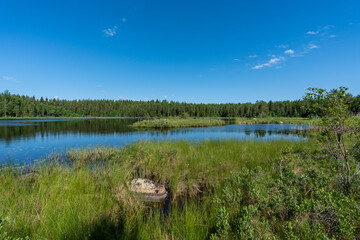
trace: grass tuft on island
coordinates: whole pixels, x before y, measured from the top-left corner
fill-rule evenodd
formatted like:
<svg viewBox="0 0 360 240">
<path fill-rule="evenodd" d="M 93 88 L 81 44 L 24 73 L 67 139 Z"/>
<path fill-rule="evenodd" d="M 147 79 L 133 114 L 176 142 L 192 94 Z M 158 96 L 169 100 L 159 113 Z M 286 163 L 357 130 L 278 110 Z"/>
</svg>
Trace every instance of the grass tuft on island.
<svg viewBox="0 0 360 240">
<path fill-rule="evenodd" d="M 217 126 L 221 126 L 226 124 L 224 120 L 219 119 L 207 118 L 162 118 L 158 119 L 151 119 L 143 120 L 135 123 L 131 125 L 136 128 L 146 128 L 159 129 L 172 128 L 193 127 L 202 127 Z"/>
<path fill-rule="evenodd" d="M 252 124 L 301 124 L 316 125 L 317 120 L 319 119 L 301 118 L 302 117 L 297 118 L 293 117 L 265 117 L 263 118 L 235 118 L 235 124 L 241 125 Z"/>
</svg>

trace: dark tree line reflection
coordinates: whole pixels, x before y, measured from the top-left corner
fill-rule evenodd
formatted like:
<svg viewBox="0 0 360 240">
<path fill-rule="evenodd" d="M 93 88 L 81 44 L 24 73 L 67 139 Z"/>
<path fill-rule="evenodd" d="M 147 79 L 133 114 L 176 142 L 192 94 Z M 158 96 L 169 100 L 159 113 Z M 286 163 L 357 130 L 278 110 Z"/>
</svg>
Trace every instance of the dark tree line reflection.
<svg viewBox="0 0 360 240">
<path fill-rule="evenodd" d="M 8 127 L 4 122 L 0 128 L 0 139 L 6 142 L 10 142 L 14 140 L 21 139 L 25 139 L 34 138 L 39 135 L 42 137 L 54 136 L 66 134 L 104 134 L 117 133 L 132 132 L 136 130 L 128 125 L 136 121 L 135 119 L 93 119 L 91 120 L 83 120 L 61 121 L 13 121 Z"/>
<path fill-rule="evenodd" d="M 151 137 L 178 136 L 192 134 L 205 134 L 210 137 L 220 132 L 231 136 L 234 134 L 240 134 L 244 136 L 252 136 L 259 138 L 270 136 L 273 134 L 284 135 L 295 135 L 305 137 L 307 134 L 309 129 L 303 126 L 281 125 L 229 125 L 221 127 L 195 128 L 187 128 L 160 130 L 145 130 L 132 128 L 130 125 L 139 119 L 86 119 L 88 120 L 55 121 L 33 120 L 11 121 L 2 122 L 0 126 L 0 141 L 7 143 L 17 140 L 28 140 L 34 138 L 46 138 L 50 136 L 59 136 L 69 134 L 75 134 L 86 135 L 84 134 L 95 135 L 117 134 L 126 135 L 133 135 L 137 133 Z"/>
</svg>

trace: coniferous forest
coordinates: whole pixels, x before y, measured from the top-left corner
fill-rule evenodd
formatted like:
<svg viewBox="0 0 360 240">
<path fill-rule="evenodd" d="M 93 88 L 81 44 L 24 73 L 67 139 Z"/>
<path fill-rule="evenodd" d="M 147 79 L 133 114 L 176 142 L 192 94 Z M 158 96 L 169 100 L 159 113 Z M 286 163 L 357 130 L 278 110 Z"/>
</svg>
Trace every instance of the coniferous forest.
<svg viewBox="0 0 360 240">
<path fill-rule="evenodd" d="M 255 103 L 236 103 L 214 104 L 197 104 L 182 102 L 176 102 L 164 100 L 162 101 L 157 100 L 147 101 L 119 100 L 64 100 L 43 98 L 37 99 L 34 97 L 12 94 L 6 90 L 0 94 L 0 117 L 156 117 L 179 116 L 202 117 L 308 117 L 312 114 L 307 111 L 305 105 L 307 104 L 304 100 L 286 101 L 258 101 Z M 347 94 L 347 102 L 351 111 L 356 114 L 360 112 L 360 95 L 354 96 Z"/>
</svg>

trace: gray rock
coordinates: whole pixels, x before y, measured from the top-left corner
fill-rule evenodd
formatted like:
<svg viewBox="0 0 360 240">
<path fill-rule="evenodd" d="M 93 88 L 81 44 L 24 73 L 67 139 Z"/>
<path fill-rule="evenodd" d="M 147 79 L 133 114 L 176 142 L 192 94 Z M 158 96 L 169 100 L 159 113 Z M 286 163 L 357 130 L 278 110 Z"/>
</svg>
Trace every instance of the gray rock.
<svg viewBox="0 0 360 240">
<path fill-rule="evenodd" d="M 155 182 L 151 180 L 139 178 L 135 179 L 134 179 L 129 183 L 130 191 L 134 193 L 140 197 L 143 201 L 150 202 L 160 202 L 164 201 L 167 197 L 168 196 L 168 192 L 166 190 L 164 185 Z"/>
</svg>

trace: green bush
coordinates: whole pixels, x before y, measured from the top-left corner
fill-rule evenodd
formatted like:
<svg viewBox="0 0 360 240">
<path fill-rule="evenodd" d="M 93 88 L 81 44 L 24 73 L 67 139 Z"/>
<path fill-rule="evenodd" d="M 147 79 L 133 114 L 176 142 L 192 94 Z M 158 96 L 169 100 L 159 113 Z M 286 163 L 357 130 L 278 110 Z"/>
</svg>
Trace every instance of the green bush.
<svg viewBox="0 0 360 240">
<path fill-rule="evenodd" d="M 235 239 L 267 239 L 271 238 L 292 239 L 356 239 L 360 232 L 359 225 L 360 221 L 359 202 L 355 199 L 338 191 L 332 177 L 327 176 L 323 172 L 311 168 L 305 169 L 303 173 L 296 173 L 291 165 L 286 165 L 281 168 L 282 176 L 271 176 L 265 173 L 259 168 L 252 170 L 244 169 L 240 172 L 234 172 L 224 183 L 214 201 L 219 211 L 213 235 L 219 237 L 228 236 Z M 227 213 L 226 218 L 230 227 L 224 228 L 224 213 Z"/>
</svg>

